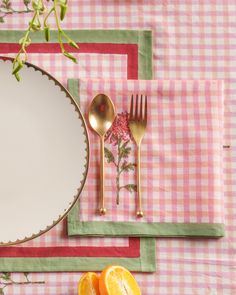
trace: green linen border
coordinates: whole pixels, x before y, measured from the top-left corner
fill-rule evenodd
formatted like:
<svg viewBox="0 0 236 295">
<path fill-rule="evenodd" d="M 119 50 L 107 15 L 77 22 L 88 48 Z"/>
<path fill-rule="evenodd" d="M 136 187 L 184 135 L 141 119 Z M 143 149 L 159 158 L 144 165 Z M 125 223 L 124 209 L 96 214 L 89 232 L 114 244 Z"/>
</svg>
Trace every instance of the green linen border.
<svg viewBox="0 0 236 295">
<path fill-rule="evenodd" d="M 131 271 L 146 272 L 156 272 L 156 254 L 155 239 L 151 238 L 140 238 L 140 257 L 136 258 L 105 257 L 61 257 L 51 258 L 29 258 L 25 257 L 21 258 L 10 258 L 8 257 L 4 258 L 0 258 L 0 272 L 60 272 L 87 271 L 100 271 L 108 265 L 114 265 L 118 264 L 123 266 L 127 268 Z"/>
<path fill-rule="evenodd" d="M 79 215 L 80 209 L 79 200 L 74 207 L 73 207 L 68 216 L 68 235 L 72 236 L 76 235 L 97 236 L 120 236 L 143 237 L 207 237 L 218 238 L 224 236 L 224 224 L 216 223 L 213 224 L 209 223 L 160 223 L 156 222 L 152 223 L 134 222 L 120 222 L 98 221 L 80 221 Z M 79 103 L 79 80 L 75 79 L 68 79 L 68 88 L 75 100 Z"/>
<path fill-rule="evenodd" d="M 152 79 L 152 31 L 148 30 L 65 30 L 66 34 L 77 42 L 86 43 L 102 43 L 125 44 L 137 44 L 139 52 L 138 57 L 138 75 L 139 79 Z M 23 36 L 23 31 L 17 30 L 0 30 L 0 43 L 18 43 L 19 39 Z M 43 32 L 39 31 L 34 33 L 31 38 L 33 43 L 44 43 L 45 41 Z M 56 43 L 58 40 L 57 35 L 57 31 L 51 31 L 50 43 Z"/>
<path fill-rule="evenodd" d="M 0 271 L 5 272 L 31 272 L 86 271 L 92 270 L 95 271 L 99 271 L 109 264 L 117 264 L 122 265 L 132 271 L 145 272 L 155 272 L 156 268 L 156 260 L 155 256 L 156 250 L 156 241 L 152 238 L 140 238 L 140 257 L 136 258 L 100 257 L 74 257 L 70 258 L 66 257 L 33 258 L 25 257 L 9 258 L 11 257 L 0 258 Z M 139 79 L 150 79 L 152 75 L 151 61 L 152 35 L 151 31 L 140 31 L 108 30 L 72 30 L 67 32 L 67 34 L 77 41 L 85 43 L 119 43 L 128 44 L 132 43 L 137 44 L 139 49 L 144 56 L 139 54 Z M 22 31 L 8 30 L 0 30 L 0 43 L 17 43 L 23 33 Z M 41 32 L 36 34 L 33 34 L 32 41 L 36 43 L 44 42 L 44 37 Z M 52 32 L 51 41 L 53 43 L 57 42 L 56 32 Z M 74 93 L 78 93 L 78 85 L 74 85 Z M 149 53 L 149 58 L 147 61 L 146 54 Z"/>
</svg>

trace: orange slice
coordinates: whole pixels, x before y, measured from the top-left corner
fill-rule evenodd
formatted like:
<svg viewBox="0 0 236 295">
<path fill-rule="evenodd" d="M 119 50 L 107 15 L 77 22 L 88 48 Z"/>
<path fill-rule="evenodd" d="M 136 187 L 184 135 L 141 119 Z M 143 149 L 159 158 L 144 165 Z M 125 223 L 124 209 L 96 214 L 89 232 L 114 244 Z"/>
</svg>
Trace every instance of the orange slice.
<svg viewBox="0 0 236 295">
<path fill-rule="evenodd" d="M 139 287 L 136 281 L 132 275 L 128 270 L 121 266 L 109 266 L 103 270 L 100 277 L 99 281 L 99 285 L 100 295 L 141 295 L 141 292 Z"/>
<path fill-rule="evenodd" d="M 81 278 L 79 282 L 78 289 L 78 295 L 100 295 L 99 290 L 99 277 L 96 273 L 90 272 L 86 272 Z"/>
</svg>

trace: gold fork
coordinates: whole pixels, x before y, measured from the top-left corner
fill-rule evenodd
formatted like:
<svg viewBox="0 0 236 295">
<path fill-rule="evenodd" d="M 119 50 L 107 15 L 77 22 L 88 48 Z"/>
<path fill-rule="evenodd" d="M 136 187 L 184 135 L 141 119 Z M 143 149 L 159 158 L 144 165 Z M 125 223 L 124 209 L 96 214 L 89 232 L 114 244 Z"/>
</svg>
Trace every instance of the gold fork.
<svg viewBox="0 0 236 295">
<path fill-rule="evenodd" d="M 134 94 L 133 96 L 132 94 L 131 99 L 129 118 L 129 127 L 134 140 L 137 146 L 137 193 L 138 199 L 137 210 L 136 215 L 139 217 L 143 217 L 142 204 L 141 189 L 140 172 L 141 166 L 140 162 L 141 152 L 141 143 L 146 130 L 147 122 L 147 96 L 145 96 L 145 101 L 143 104 L 143 95 L 141 95 L 139 104 L 139 95 L 136 95 L 136 100 L 134 103 Z"/>
</svg>

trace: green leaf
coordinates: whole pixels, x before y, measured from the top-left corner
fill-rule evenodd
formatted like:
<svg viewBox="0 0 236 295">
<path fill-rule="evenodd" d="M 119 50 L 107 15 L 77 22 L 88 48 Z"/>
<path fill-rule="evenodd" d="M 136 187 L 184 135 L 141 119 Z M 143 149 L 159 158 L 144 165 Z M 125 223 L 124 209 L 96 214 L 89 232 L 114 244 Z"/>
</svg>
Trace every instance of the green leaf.
<svg viewBox="0 0 236 295">
<path fill-rule="evenodd" d="M 11 278 L 11 273 L 7 272 L 6 273 L 2 273 L 2 275 L 0 277 L 2 279 L 5 281 L 9 281 Z"/>
<path fill-rule="evenodd" d="M 45 40 L 48 42 L 50 39 L 50 27 L 48 26 L 47 25 L 44 29 Z"/>
<path fill-rule="evenodd" d="M 5 22 L 3 17 L 0 17 L 0 23 L 4 23 Z"/>
<path fill-rule="evenodd" d="M 67 10 L 67 4 L 63 4 L 61 5 L 60 14 L 60 20 L 63 21 L 65 17 Z"/>
<path fill-rule="evenodd" d="M 39 0 L 33 0 L 32 5 L 33 9 L 36 11 L 40 11 L 44 9 L 42 2 Z"/>
<path fill-rule="evenodd" d="M 66 5 L 67 4 L 67 0 L 58 0 L 57 3 L 58 1 L 58 5 Z"/>
<path fill-rule="evenodd" d="M 13 69 L 12 74 L 15 75 L 20 71 L 23 66 L 23 62 L 20 60 L 19 59 L 17 66 Z"/>
<path fill-rule="evenodd" d="M 24 5 L 27 6 L 30 4 L 31 0 L 24 0 Z"/>
<path fill-rule="evenodd" d="M 0 288 L 0 294 L 3 295 L 4 295 L 4 293 L 3 288 Z"/>
<path fill-rule="evenodd" d="M 125 143 L 124 146 L 123 144 L 119 150 L 119 157 L 123 158 L 127 158 L 129 156 L 131 149 L 131 147 L 126 147 Z"/>
<path fill-rule="evenodd" d="M 72 55 L 69 53 L 65 51 L 64 50 L 63 55 L 70 59 L 75 63 L 77 63 L 77 59 Z"/>
<path fill-rule="evenodd" d="M 114 156 L 110 150 L 108 150 L 105 146 L 104 151 L 105 158 L 106 158 L 108 163 L 114 162 L 113 163 L 115 162 Z"/>
<path fill-rule="evenodd" d="M 124 147 L 124 148 L 128 145 L 129 141 L 127 141 L 123 143 L 122 147 Z"/>
<path fill-rule="evenodd" d="M 28 279 L 29 273 L 30 272 L 24 272 L 23 275 L 24 275 L 27 282 L 29 282 L 29 277 Z"/>
<path fill-rule="evenodd" d="M 131 163 L 123 162 L 121 166 L 122 171 L 128 172 L 129 171 L 134 171 L 135 170 L 136 164 L 135 163 Z"/>
<path fill-rule="evenodd" d="M 72 40 L 71 39 L 68 43 L 69 45 L 77 49 L 79 49 L 79 46 L 76 44 L 77 43 Z"/>
<path fill-rule="evenodd" d="M 10 0 L 3 0 L 1 6 L 0 7 L 5 9 L 8 10 L 10 9 L 12 5 Z"/>
<path fill-rule="evenodd" d="M 133 184 L 127 184 L 127 185 L 120 187 L 126 189 L 127 190 L 132 193 L 132 192 L 136 192 L 137 190 L 137 185 Z"/>
<path fill-rule="evenodd" d="M 17 81 L 20 82 L 20 78 L 21 80 L 19 73 L 17 73 L 14 75 Z"/>
</svg>

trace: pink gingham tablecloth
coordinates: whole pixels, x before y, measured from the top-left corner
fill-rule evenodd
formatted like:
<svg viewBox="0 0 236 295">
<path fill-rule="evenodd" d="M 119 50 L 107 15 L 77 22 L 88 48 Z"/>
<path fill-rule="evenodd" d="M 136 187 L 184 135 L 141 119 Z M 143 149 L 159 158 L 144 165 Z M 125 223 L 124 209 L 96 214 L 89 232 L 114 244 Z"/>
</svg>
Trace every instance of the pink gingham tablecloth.
<svg viewBox="0 0 236 295">
<path fill-rule="evenodd" d="M 224 151 L 224 172 L 226 237 L 219 240 L 166 239 L 158 239 L 156 245 L 158 269 L 155 274 L 137 274 L 136 276 L 144 295 L 188 295 L 192 294 L 203 295 L 234 295 L 236 291 L 236 268 L 236 188 L 235 184 L 236 162 L 236 126 L 235 122 L 236 108 L 236 61 L 235 57 L 236 53 L 236 5 L 235 0 L 171 0 L 140 0 L 118 1 L 104 0 L 70 0 L 69 14 L 64 21 L 64 28 L 71 29 L 95 28 L 114 29 L 152 29 L 154 42 L 154 79 L 177 79 L 225 79 L 225 87 L 226 104 L 225 113 L 225 144 L 230 145 L 230 149 Z M 20 286 L 9 289 L 8 294 L 20 295 L 27 294 L 43 295 L 48 294 L 76 294 L 78 278 L 82 275 L 79 273 L 67 274 L 35 274 L 34 278 L 46 279 L 47 285 Z M 2 29 L 24 29 L 30 18 L 21 16 L 8 17 L 6 24 L 0 24 Z M 21 5 L 21 0 L 15 0 L 16 7 Z M 17 279 L 19 275 L 15 275 Z"/>
</svg>

